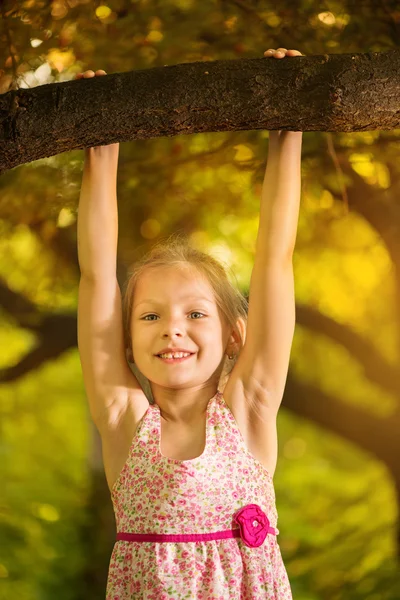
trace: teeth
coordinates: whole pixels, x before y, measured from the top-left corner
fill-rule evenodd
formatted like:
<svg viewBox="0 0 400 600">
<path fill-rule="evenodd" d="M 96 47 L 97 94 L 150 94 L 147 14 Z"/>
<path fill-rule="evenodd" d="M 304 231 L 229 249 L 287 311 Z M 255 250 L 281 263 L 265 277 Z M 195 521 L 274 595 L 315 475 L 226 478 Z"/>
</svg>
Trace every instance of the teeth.
<svg viewBox="0 0 400 600">
<path fill-rule="evenodd" d="M 170 353 L 166 354 L 160 354 L 159 356 L 163 358 L 180 358 L 185 357 L 190 355 L 190 353 L 177 353 L 175 354 Z"/>
</svg>

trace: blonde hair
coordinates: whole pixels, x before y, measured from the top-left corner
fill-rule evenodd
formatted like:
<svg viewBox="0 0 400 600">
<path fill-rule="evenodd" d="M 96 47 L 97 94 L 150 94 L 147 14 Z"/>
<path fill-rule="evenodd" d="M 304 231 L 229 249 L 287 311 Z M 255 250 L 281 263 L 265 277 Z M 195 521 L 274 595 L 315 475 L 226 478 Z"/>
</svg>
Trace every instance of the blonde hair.
<svg viewBox="0 0 400 600">
<path fill-rule="evenodd" d="M 132 349 L 131 326 L 132 312 L 135 290 L 140 277 L 144 271 L 153 268 L 177 266 L 175 267 L 189 266 L 208 281 L 213 290 L 216 303 L 230 327 L 235 330 L 241 342 L 240 349 L 243 349 L 244 339 L 237 325 L 237 319 L 242 318 L 247 326 L 248 302 L 241 292 L 230 283 L 227 272 L 222 264 L 213 257 L 193 247 L 185 234 L 176 233 L 158 242 L 140 259 L 134 263 L 134 267 L 128 274 L 128 278 L 123 287 L 123 297 L 122 301 L 125 350 Z M 223 388 L 226 383 L 227 379 L 235 364 L 238 356 L 236 354 L 231 361 L 226 360 L 220 378 L 220 383 Z M 142 379 L 141 383 L 151 402 L 152 398 L 147 378 L 139 377 L 137 378 Z M 136 367 L 135 374 L 140 373 Z"/>
</svg>

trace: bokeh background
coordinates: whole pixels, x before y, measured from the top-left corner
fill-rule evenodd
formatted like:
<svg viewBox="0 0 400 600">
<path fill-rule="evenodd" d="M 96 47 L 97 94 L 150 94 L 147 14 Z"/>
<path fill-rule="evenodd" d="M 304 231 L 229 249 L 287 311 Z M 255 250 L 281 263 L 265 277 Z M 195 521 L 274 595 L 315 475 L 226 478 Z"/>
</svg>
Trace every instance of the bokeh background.
<svg viewBox="0 0 400 600">
<path fill-rule="evenodd" d="M 279 542 L 295 600 L 399 600 L 400 409 L 399 350 L 400 251 L 400 172 L 398 131 L 371 131 L 354 133 L 307 132 L 303 135 L 301 208 L 295 254 L 296 324 L 285 396 L 278 417 L 279 457 L 274 479 L 279 517 Z M 102 465 L 100 439 L 90 420 L 76 341 L 79 270 L 77 254 L 77 212 L 84 153 L 78 150 L 19 166 L 0 177 L 0 598 L 10 600 L 89 600 L 103 598 L 115 531 L 114 515 Z M 70 80 L 88 68 L 114 73 L 190 62 L 262 57 L 267 48 L 299 49 L 303 54 L 386 52 L 400 45 L 400 7 L 397 0 L 340 1 L 192 0 L 53 0 L 2 1 L 0 5 L 0 93 Z M 260 196 L 268 149 L 268 130 L 251 130 L 140 140 L 121 144 L 118 177 L 119 234 L 118 279 L 122 287 L 131 264 L 160 238 L 179 230 L 187 233 L 192 242 L 224 263 L 247 297 L 258 227 Z"/>
</svg>

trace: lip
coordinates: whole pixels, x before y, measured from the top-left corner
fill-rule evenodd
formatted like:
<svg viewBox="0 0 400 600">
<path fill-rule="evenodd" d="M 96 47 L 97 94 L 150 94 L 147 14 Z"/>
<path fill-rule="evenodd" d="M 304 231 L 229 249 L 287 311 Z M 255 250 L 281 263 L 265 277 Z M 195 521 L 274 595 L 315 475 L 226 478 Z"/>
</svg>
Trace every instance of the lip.
<svg viewBox="0 0 400 600">
<path fill-rule="evenodd" d="M 197 353 L 191 353 L 189 356 L 176 359 L 172 358 L 160 358 L 162 357 L 156 355 L 156 358 L 167 364 L 176 364 L 181 363 L 189 359 Z"/>
</svg>

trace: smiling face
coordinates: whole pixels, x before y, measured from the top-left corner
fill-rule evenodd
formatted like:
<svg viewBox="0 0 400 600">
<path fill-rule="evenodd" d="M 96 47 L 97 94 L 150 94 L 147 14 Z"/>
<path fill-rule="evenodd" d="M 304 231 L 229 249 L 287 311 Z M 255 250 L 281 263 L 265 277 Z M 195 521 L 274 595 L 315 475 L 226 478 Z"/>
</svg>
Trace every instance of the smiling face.
<svg viewBox="0 0 400 600">
<path fill-rule="evenodd" d="M 150 382 L 153 395 L 158 387 L 176 390 L 200 386 L 211 383 L 217 386 L 222 371 L 228 344 L 231 340 L 232 330 L 216 303 L 212 288 L 207 281 L 186 264 L 179 267 L 159 267 L 147 270 L 140 277 L 135 290 L 132 314 L 131 329 L 133 356 L 137 367 Z M 195 353 L 189 359 L 169 365 L 155 355 L 168 346 L 180 347 Z"/>
</svg>

